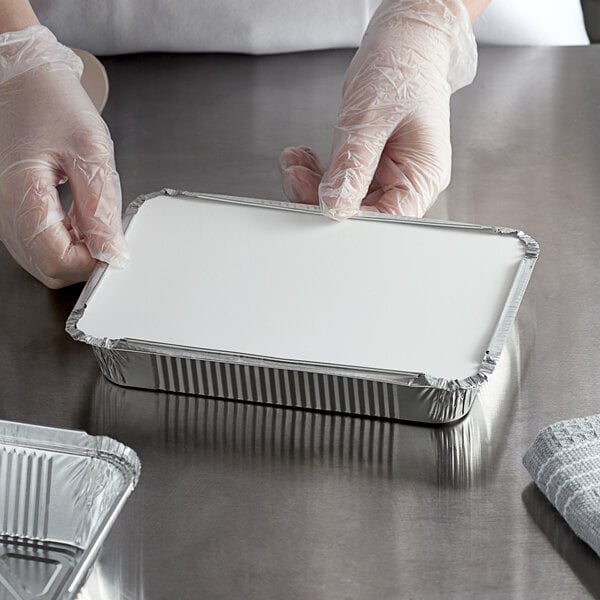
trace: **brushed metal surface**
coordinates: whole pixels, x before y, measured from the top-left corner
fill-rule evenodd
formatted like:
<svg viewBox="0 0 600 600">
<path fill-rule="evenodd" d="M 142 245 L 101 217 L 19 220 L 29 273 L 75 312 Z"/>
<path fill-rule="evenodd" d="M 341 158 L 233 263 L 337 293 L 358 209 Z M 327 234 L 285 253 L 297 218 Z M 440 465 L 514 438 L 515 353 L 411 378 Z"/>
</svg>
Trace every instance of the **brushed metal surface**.
<svg viewBox="0 0 600 600">
<path fill-rule="evenodd" d="M 600 376 L 593 362 L 600 345 L 599 279 L 600 175 L 600 48 L 483 48 L 477 82 L 453 97 L 454 172 L 451 187 L 430 213 L 433 218 L 520 227 L 535 237 L 544 248 L 517 320 L 515 374 L 502 398 L 476 406 L 464 422 L 438 429 L 259 407 L 166 397 L 144 392 L 125 398 L 100 379 L 93 354 L 64 334 L 64 323 L 82 288 L 50 292 L 24 274 L 0 247 L 0 418 L 112 434 L 138 451 L 144 467 L 140 485 L 113 530 L 86 592 L 90 598 L 188 599 L 207 598 L 372 599 L 419 598 L 600 598 L 599 559 L 574 536 L 531 484 L 520 457 L 541 428 L 557 420 L 600 412 L 597 392 Z M 113 133 L 125 199 L 165 186 L 227 194 L 280 199 L 277 152 L 288 144 L 309 143 L 326 156 L 342 78 L 352 52 L 338 51 L 258 58 L 234 56 L 133 56 L 106 60 L 112 91 L 105 113 Z"/>
</svg>

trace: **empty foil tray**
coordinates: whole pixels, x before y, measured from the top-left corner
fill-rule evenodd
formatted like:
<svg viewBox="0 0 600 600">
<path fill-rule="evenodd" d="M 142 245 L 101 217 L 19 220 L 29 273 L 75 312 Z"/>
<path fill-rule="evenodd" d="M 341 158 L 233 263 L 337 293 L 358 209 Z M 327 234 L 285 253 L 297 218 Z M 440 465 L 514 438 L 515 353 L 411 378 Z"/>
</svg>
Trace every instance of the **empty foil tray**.
<svg viewBox="0 0 600 600">
<path fill-rule="evenodd" d="M 132 260 L 124 271 L 100 265 L 92 275 L 67 322 L 67 331 L 75 338 L 92 346 L 104 375 L 116 384 L 237 400 L 431 423 L 453 422 L 467 414 L 481 386 L 493 372 L 523 296 L 540 249 L 534 239 L 517 230 L 366 213 L 340 224 L 323 217 L 318 208 L 280 202 L 164 190 L 138 198 L 128 208 L 124 222 Z"/>
<path fill-rule="evenodd" d="M 57 429 L 0 421 L 0 600 L 69 600 L 75 598 L 91 567 L 102 543 L 126 500 L 136 486 L 140 472 L 140 461 L 131 449 L 107 437 L 95 437 L 82 432 Z"/>
</svg>

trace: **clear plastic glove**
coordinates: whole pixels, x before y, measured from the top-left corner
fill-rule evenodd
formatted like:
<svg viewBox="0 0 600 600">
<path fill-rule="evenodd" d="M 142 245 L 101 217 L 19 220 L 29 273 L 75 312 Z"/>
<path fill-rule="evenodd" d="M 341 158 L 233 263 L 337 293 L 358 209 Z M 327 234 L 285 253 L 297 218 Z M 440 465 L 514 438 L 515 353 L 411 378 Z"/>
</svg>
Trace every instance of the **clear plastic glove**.
<svg viewBox="0 0 600 600">
<path fill-rule="evenodd" d="M 82 69 L 81 61 L 43 26 L 34 26 L 24 30 L 0 35 L 0 239 L 18 263 L 49 288 L 58 288 L 87 279 L 98 260 L 118 266 L 127 264 L 128 255 L 121 224 L 121 196 L 119 178 L 114 165 L 113 144 L 107 127 L 79 82 Z M 62 209 L 56 186 L 67 180 L 70 184 L 74 202 L 67 216 Z"/>
<path fill-rule="evenodd" d="M 350 217 L 361 209 L 418 217 L 423 215 L 450 181 L 451 167 L 451 151 L 449 121 L 449 97 L 452 92 L 471 82 L 476 72 L 477 54 L 469 16 L 461 0 L 383 0 L 373 17 L 345 76 L 342 104 L 334 134 L 333 147 L 329 169 L 323 169 L 314 151 L 306 147 L 287 148 L 279 155 L 284 191 L 291 201 L 312 204 L 320 203 L 325 214 L 338 220 Z"/>
</svg>

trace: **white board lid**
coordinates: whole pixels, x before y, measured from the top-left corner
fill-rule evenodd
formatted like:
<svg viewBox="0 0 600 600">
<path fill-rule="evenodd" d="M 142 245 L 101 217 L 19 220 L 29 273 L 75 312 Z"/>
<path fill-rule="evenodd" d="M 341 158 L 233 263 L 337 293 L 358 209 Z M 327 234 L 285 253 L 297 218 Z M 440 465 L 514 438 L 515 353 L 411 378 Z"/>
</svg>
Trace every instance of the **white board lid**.
<svg viewBox="0 0 600 600">
<path fill-rule="evenodd" d="M 396 372 L 414 372 L 447 379 L 464 379 L 477 373 L 498 323 L 526 250 L 518 236 L 494 234 L 491 230 L 433 226 L 419 223 L 356 219 L 337 224 L 315 212 L 291 211 L 207 199 L 160 195 L 147 200 L 132 219 L 126 233 L 132 260 L 124 271 L 109 267 L 98 283 L 77 326 L 79 330 L 94 338 L 131 339 L 259 357 Z"/>
</svg>

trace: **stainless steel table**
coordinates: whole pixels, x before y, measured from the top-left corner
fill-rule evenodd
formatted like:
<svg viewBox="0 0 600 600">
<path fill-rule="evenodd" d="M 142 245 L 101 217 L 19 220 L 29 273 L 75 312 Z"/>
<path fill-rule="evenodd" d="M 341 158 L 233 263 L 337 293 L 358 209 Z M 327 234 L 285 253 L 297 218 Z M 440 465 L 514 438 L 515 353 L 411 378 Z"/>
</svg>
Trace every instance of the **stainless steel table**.
<svg viewBox="0 0 600 600">
<path fill-rule="evenodd" d="M 121 389 L 101 379 L 90 349 L 69 339 L 62 328 L 81 287 L 49 292 L 21 271 L 0 246 L 0 418 L 107 433 L 136 448 L 144 464 L 142 481 L 111 534 L 87 590 L 90 598 L 165 599 L 244 599 L 563 598 L 600 597 L 600 560 L 574 535 L 531 484 L 520 458 L 540 428 L 560 419 L 600 412 L 596 351 L 600 349 L 600 236 L 600 47 L 552 49 L 482 49 L 478 81 L 453 97 L 454 172 L 452 184 L 430 215 L 460 221 L 520 227 L 538 239 L 543 251 L 507 351 L 508 376 L 476 404 L 469 418 L 451 427 L 431 428 Z M 107 59 L 112 91 L 105 116 L 113 132 L 125 200 L 164 187 L 281 199 L 276 157 L 281 147 L 301 143 L 313 145 L 326 157 L 344 70 L 352 53 L 335 51 L 271 57 L 155 55 Z"/>
</svg>

